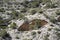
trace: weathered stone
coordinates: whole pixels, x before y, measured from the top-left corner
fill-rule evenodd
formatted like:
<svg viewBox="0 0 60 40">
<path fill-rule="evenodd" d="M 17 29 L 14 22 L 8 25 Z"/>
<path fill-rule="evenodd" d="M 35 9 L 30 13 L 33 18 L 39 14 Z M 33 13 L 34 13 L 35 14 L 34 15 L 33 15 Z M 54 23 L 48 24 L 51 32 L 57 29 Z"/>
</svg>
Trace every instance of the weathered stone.
<svg viewBox="0 0 60 40">
<path fill-rule="evenodd" d="M 23 23 L 18 29 L 18 31 L 29 31 L 29 23 L 27 22 Z"/>
</svg>

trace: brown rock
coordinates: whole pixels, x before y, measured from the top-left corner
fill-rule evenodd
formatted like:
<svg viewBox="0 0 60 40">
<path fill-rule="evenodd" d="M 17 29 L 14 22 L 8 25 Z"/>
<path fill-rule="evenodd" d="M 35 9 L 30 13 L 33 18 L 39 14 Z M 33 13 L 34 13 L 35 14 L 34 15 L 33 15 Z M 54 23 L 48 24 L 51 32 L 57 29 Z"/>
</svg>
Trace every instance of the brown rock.
<svg viewBox="0 0 60 40">
<path fill-rule="evenodd" d="M 41 26 L 43 26 L 47 24 L 48 22 L 44 20 L 41 20 L 40 23 Z"/>
<path fill-rule="evenodd" d="M 34 24 L 38 25 L 43 26 L 47 24 L 48 22 L 44 20 L 36 19 L 31 21 L 31 25 L 36 25 Z"/>
<path fill-rule="evenodd" d="M 29 23 L 27 22 L 23 23 L 18 29 L 18 31 L 29 31 Z"/>
<path fill-rule="evenodd" d="M 38 28 L 38 26 L 41 27 L 39 26 L 43 26 L 47 24 L 48 22 L 44 20 L 36 19 L 34 20 L 33 20 L 29 23 L 28 21 L 24 22 L 18 29 L 18 31 L 25 31 L 34 30 L 32 29 Z M 36 26 L 37 26 L 37 27 L 36 27 Z"/>
</svg>

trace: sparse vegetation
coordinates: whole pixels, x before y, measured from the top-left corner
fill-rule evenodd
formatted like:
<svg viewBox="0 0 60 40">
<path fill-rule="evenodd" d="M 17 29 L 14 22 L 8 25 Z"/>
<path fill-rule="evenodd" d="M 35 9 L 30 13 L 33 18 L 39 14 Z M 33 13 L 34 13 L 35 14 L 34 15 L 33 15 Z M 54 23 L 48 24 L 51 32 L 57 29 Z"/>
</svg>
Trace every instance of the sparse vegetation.
<svg viewBox="0 0 60 40">
<path fill-rule="evenodd" d="M 46 5 L 46 8 L 56 8 L 57 6 L 56 5 L 51 3 L 51 1 L 49 4 L 49 1 Z"/>
<path fill-rule="evenodd" d="M 44 39 L 45 40 L 49 40 L 47 34 Z"/>
<path fill-rule="evenodd" d="M 0 8 L 0 12 L 5 12 L 4 8 Z"/>
<path fill-rule="evenodd" d="M 0 29 L 5 29 L 9 27 L 6 26 L 0 26 Z"/>
<path fill-rule="evenodd" d="M 53 30 L 60 31 L 60 29 L 58 28 L 56 28 Z"/>
<path fill-rule="evenodd" d="M 17 35 L 16 38 L 16 39 L 20 39 Z"/>
<path fill-rule="evenodd" d="M 21 11 L 21 13 L 23 13 L 27 12 L 27 9 L 26 8 L 22 8 Z"/>
<path fill-rule="evenodd" d="M 56 13 L 58 15 L 60 15 L 60 10 L 57 10 Z"/>
<path fill-rule="evenodd" d="M 53 28 L 49 28 L 48 31 L 51 31 L 52 29 Z"/>
<path fill-rule="evenodd" d="M 32 32 L 32 35 L 36 35 L 36 32 Z"/>
<path fill-rule="evenodd" d="M 57 37 L 57 40 L 60 40 L 60 1 L 58 0 L 0 0 L 0 40 L 55 40 L 53 39 Z"/>
<path fill-rule="evenodd" d="M 11 23 L 10 28 L 14 29 L 18 28 L 17 27 L 16 23 Z"/>
<path fill-rule="evenodd" d="M 36 10 L 31 10 L 31 14 L 34 15 L 36 12 Z"/>
<path fill-rule="evenodd" d="M 2 37 L 7 33 L 6 30 L 0 30 L 0 37 Z"/>
</svg>

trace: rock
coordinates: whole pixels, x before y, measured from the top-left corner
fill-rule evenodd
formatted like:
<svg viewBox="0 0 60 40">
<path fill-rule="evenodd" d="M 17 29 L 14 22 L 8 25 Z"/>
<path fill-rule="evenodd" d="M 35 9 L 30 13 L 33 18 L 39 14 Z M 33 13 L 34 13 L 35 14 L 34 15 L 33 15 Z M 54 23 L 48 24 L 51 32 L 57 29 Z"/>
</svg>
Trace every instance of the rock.
<svg viewBox="0 0 60 40">
<path fill-rule="evenodd" d="M 47 24 L 48 22 L 44 20 L 41 20 L 40 23 L 41 26 L 43 26 Z"/>
<path fill-rule="evenodd" d="M 29 23 L 27 21 L 23 23 L 18 29 L 18 31 L 29 31 Z"/>
<path fill-rule="evenodd" d="M 48 22 L 44 20 L 36 19 L 31 21 L 31 25 L 36 25 L 34 24 L 38 25 L 43 26 L 47 24 Z"/>
</svg>

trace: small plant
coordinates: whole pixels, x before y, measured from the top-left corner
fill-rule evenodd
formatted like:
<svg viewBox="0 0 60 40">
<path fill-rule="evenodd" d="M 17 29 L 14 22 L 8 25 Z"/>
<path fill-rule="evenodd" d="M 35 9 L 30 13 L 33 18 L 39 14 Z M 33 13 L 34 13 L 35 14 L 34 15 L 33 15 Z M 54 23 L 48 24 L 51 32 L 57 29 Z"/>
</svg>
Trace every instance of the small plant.
<svg viewBox="0 0 60 40">
<path fill-rule="evenodd" d="M 31 10 L 31 14 L 34 15 L 36 12 L 36 10 Z"/>
<path fill-rule="evenodd" d="M 21 11 L 21 13 L 23 13 L 27 12 L 27 9 L 26 8 L 22 8 Z"/>
<path fill-rule="evenodd" d="M 6 29 L 8 27 L 6 26 L 0 26 L 1 29 Z"/>
<path fill-rule="evenodd" d="M 55 16 L 51 16 L 50 19 L 51 22 L 53 23 L 57 22 L 57 19 L 56 21 Z"/>
<path fill-rule="evenodd" d="M 26 38 L 22 40 L 27 40 L 27 38 Z"/>
<path fill-rule="evenodd" d="M 57 35 L 60 39 L 60 33 L 57 33 Z"/>
<path fill-rule="evenodd" d="M 6 30 L 0 30 L 0 37 L 2 37 L 6 34 L 7 34 Z"/>
<path fill-rule="evenodd" d="M 16 23 L 12 23 L 10 26 L 10 28 L 15 29 L 16 29 L 16 25 L 17 27 Z"/>
<path fill-rule="evenodd" d="M 25 19 L 25 15 L 23 14 L 19 14 L 19 18 L 21 19 Z"/>
<path fill-rule="evenodd" d="M 48 28 L 48 31 L 51 31 L 52 29 L 53 28 Z"/>
<path fill-rule="evenodd" d="M 5 12 L 4 8 L 0 8 L 0 12 Z"/>
<path fill-rule="evenodd" d="M 56 32 L 56 34 L 60 40 L 60 31 L 59 33 L 60 29 L 59 28 L 55 28 Z"/>
<path fill-rule="evenodd" d="M 32 31 L 32 35 L 36 35 L 36 34 L 35 30 L 33 33 Z"/>
<path fill-rule="evenodd" d="M 51 0 L 42 0 L 43 3 L 51 2 Z"/>
<path fill-rule="evenodd" d="M 14 19 L 18 19 L 19 15 L 19 12 L 18 12 L 14 10 L 13 10 L 11 14 L 12 18 Z"/>
<path fill-rule="evenodd" d="M 44 35 L 44 40 L 49 40 L 47 34 L 45 37 Z"/>
<path fill-rule="evenodd" d="M 60 31 L 60 29 L 58 28 L 53 28 L 55 29 L 53 30 Z"/>
<path fill-rule="evenodd" d="M 56 8 L 57 6 L 56 5 L 51 3 L 50 1 L 50 3 L 48 2 L 46 6 L 46 8 Z"/>
<path fill-rule="evenodd" d="M 34 8 L 39 7 L 40 1 L 38 1 L 34 0 L 34 1 L 28 3 L 27 6 L 30 8 Z"/>
<path fill-rule="evenodd" d="M 58 15 L 60 15 L 60 10 L 57 10 L 56 13 Z"/>
<path fill-rule="evenodd" d="M 43 11 L 41 10 L 39 10 L 39 13 L 43 13 Z"/>
<path fill-rule="evenodd" d="M 16 38 L 16 39 L 20 39 L 17 35 Z"/>
</svg>

